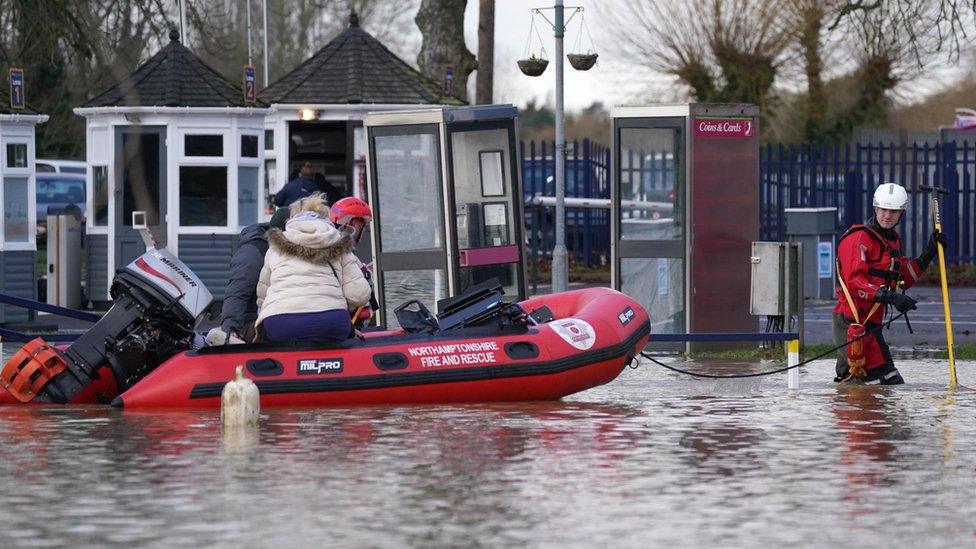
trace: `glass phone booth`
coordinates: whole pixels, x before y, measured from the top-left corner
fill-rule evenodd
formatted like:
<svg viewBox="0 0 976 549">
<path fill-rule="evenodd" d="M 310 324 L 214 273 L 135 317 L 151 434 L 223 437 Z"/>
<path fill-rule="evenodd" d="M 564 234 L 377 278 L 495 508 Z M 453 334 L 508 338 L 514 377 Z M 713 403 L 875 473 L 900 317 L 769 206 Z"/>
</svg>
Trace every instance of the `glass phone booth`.
<svg viewBox="0 0 976 549">
<path fill-rule="evenodd" d="M 611 279 L 613 287 L 637 299 L 650 314 L 652 348 L 698 351 L 712 346 L 654 342 L 654 333 L 755 332 L 756 320 L 749 313 L 749 296 L 751 243 L 759 237 L 759 108 L 752 105 L 695 103 L 616 107 L 611 111 L 613 148 L 611 198 Z"/>
<path fill-rule="evenodd" d="M 526 298 L 523 256 L 523 233 L 520 174 L 516 152 L 516 107 L 509 105 L 485 105 L 374 113 L 363 118 L 368 140 L 367 167 L 369 201 L 374 213 L 372 237 L 374 283 L 379 304 L 379 324 L 395 328 L 394 307 L 416 298 L 435 312 L 437 300 L 456 295 L 472 285 L 494 278 L 501 280 L 507 300 Z"/>
</svg>

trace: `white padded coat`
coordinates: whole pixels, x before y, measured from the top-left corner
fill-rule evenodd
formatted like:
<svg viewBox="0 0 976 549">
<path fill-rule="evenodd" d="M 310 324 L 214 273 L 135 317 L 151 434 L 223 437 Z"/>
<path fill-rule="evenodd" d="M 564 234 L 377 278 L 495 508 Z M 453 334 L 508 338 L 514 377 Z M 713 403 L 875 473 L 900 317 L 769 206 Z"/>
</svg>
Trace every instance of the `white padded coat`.
<svg viewBox="0 0 976 549">
<path fill-rule="evenodd" d="M 268 317 L 280 314 L 318 312 L 340 309 L 352 311 L 369 303 L 371 286 L 360 270 L 359 261 L 351 251 L 354 243 L 350 235 L 341 232 L 329 221 L 321 218 L 289 220 L 284 231 L 272 229 L 267 233 L 269 246 L 256 291 L 259 310 L 256 326 Z"/>
</svg>

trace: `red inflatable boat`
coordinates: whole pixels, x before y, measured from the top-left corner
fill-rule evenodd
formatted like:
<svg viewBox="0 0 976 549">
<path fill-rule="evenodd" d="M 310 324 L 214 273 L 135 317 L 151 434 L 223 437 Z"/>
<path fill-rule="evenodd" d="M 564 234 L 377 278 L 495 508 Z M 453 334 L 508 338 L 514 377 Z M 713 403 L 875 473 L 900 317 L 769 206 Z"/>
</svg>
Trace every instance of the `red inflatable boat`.
<svg viewBox="0 0 976 549">
<path fill-rule="evenodd" d="M 526 315 L 526 323 L 486 323 L 427 333 L 408 333 L 403 330 L 367 333 L 367 338 L 324 347 L 307 342 L 275 342 L 214 347 L 182 352 L 167 360 L 111 403 L 126 409 L 172 408 L 218 408 L 223 385 L 233 378 L 237 365 L 245 365 L 245 375 L 254 380 L 260 390 L 262 407 L 363 405 L 542 400 L 560 398 L 613 380 L 649 340 L 649 319 L 644 309 L 630 297 L 607 288 L 593 288 L 538 297 L 517 304 Z"/>
</svg>

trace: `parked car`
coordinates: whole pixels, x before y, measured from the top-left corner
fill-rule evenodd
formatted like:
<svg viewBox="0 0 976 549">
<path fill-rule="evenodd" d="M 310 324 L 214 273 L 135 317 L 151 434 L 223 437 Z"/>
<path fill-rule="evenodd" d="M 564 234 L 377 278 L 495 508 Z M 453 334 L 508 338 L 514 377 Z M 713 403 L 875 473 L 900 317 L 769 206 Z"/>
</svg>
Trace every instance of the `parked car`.
<svg viewBox="0 0 976 549">
<path fill-rule="evenodd" d="M 49 210 L 61 210 L 70 205 L 76 205 L 84 215 L 86 207 L 86 178 L 84 174 L 66 173 L 37 173 L 36 178 L 36 208 L 38 225 L 45 224 Z"/>
<path fill-rule="evenodd" d="M 39 158 L 35 160 L 35 173 L 59 173 L 86 174 L 86 164 L 84 161 L 60 159 L 45 159 Z"/>
</svg>

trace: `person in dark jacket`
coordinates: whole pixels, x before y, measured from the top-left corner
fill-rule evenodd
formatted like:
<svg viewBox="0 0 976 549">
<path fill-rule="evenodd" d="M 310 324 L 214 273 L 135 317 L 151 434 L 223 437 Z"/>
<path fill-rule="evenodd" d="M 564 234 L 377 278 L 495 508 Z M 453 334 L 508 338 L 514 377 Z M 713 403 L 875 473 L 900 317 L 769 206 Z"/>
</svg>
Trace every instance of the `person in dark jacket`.
<svg viewBox="0 0 976 549">
<path fill-rule="evenodd" d="M 316 172 L 313 176 L 319 191 L 324 194 L 330 206 L 335 204 L 345 197 L 345 195 L 331 184 L 327 180 L 323 174 Z"/>
<path fill-rule="evenodd" d="M 284 187 L 275 194 L 274 203 L 275 207 L 286 207 L 293 203 L 314 193 L 319 191 L 319 187 L 313 175 L 313 168 L 311 162 L 305 162 L 300 169 L 298 177 L 289 181 Z"/>
<path fill-rule="evenodd" d="M 239 245 L 230 261 L 230 276 L 222 306 L 220 326 L 212 329 L 207 336 L 207 341 L 212 345 L 249 342 L 255 340 L 254 324 L 258 311 L 256 300 L 256 287 L 269 245 L 266 234 L 272 228 L 284 229 L 289 216 L 289 208 L 278 208 L 269 223 L 258 223 L 247 226 L 240 233 Z"/>
</svg>

